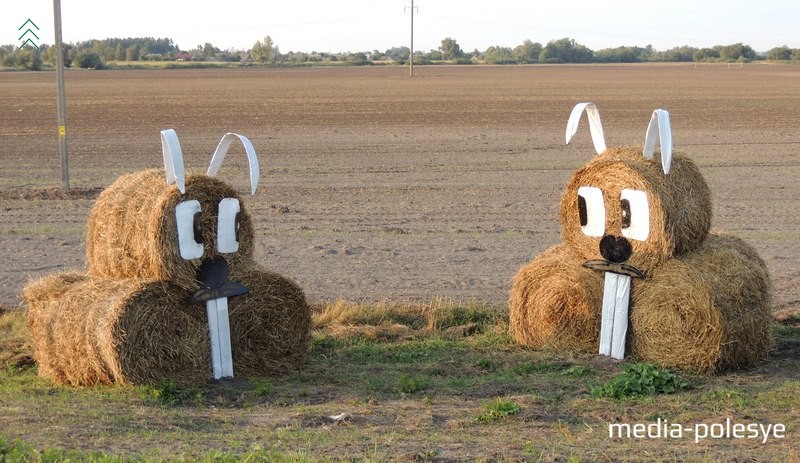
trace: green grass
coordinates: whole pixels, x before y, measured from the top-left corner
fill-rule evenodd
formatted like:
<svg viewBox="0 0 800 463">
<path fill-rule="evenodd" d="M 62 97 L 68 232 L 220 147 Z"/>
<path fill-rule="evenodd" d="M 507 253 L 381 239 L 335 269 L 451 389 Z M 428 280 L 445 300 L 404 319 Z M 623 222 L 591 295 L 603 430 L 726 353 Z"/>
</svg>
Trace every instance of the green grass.
<svg viewBox="0 0 800 463">
<path fill-rule="evenodd" d="M 477 417 L 477 421 L 484 424 L 502 420 L 510 416 L 517 414 L 521 408 L 516 402 L 501 399 L 497 399 L 494 401 L 490 402 L 485 405 L 485 410 Z"/>
<path fill-rule="evenodd" d="M 777 350 L 759 369 L 709 377 L 671 372 L 632 362 L 614 363 L 589 354 L 554 353 L 519 348 L 507 334 L 504 308 L 436 301 L 420 305 L 365 305 L 334 303 L 317 309 L 311 349 L 303 369 L 289 376 L 236 380 L 183 388 L 171 382 L 131 387 L 72 388 L 56 386 L 38 377 L 36 367 L 24 363 L 27 333 L 20 313 L 14 311 L 0 318 L 0 461 L 211 461 L 436 461 L 442 459 L 465 461 L 729 461 L 736 458 L 796 462 L 800 451 L 795 438 L 755 445 L 751 442 L 709 441 L 698 447 L 691 442 L 609 440 L 608 422 L 649 423 L 661 418 L 674 423 L 721 422 L 728 417 L 743 422 L 786 423 L 788 437 L 794 437 L 800 417 L 799 355 L 800 331 L 792 326 L 776 326 Z M 601 388 L 619 400 L 593 396 L 593 389 Z M 344 413 L 351 417 L 340 422 L 330 418 Z M 655 394 L 629 393 L 629 386 Z M 682 383 L 692 383 L 692 389 L 683 389 Z"/>
</svg>

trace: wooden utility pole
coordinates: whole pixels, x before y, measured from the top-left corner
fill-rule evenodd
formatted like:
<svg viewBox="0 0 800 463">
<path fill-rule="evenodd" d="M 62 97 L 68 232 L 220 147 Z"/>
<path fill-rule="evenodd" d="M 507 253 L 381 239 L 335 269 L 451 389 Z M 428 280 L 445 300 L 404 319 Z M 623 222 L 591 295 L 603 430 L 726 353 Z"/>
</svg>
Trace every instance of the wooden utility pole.
<svg viewBox="0 0 800 463">
<path fill-rule="evenodd" d="M 410 46 L 409 61 L 410 65 L 409 70 L 410 68 L 410 77 L 414 77 L 414 46 L 413 42 L 414 32 L 414 12 L 415 8 L 414 4 L 414 0 L 411 0 L 410 14 L 411 18 L 411 23 Z"/>
<path fill-rule="evenodd" d="M 58 130 L 61 161 L 62 185 L 65 191 L 69 191 L 70 187 L 69 183 L 68 151 L 66 133 L 66 128 L 67 124 L 64 79 L 64 62 L 62 37 L 60 0 L 53 0 L 55 29 L 56 61 L 56 68 L 58 92 Z"/>
</svg>

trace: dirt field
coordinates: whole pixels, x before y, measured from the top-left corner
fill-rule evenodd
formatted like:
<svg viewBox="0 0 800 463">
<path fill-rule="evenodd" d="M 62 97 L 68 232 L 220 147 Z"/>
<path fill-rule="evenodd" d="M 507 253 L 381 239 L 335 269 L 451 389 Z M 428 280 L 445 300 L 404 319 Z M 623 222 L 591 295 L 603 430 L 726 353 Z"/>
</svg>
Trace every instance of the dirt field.
<svg viewBox="0 0 800 463">
<path fill-rule="evenodd" d="M 77 198 L 64 199 L 50 189 L 61 184 L 56 132 L 55 76 L 51 73 L 0 72 L 0 304 L 18 306 L 20 291 L 29 278 L 84 265 L 84 228 L 94 194 L 121 174 L 161 165 L 159 130 L 170 127 L 177 129 L 189 169 L 204 170 L 218 139 L 228 130 L 249 135 L 261 157 L 262 183 L 257 195 L 246 200 L 257 228 L 257 261 L 298 280 L 312 300 L 399 301 L 476 300 L 503 305 L 518 267 L 560 240 L 556 209 L 560 193 L 571 173 L 594 153 L 585 126 L 572 146 L 564 146 L 564 129 L 571 106 L 584 99 L 599 104 L 609 145 L 641 143 L 652 110 L 660 106 L 671 111 L 676 149 L 688 153 L 698 163 L 714 194 L 714 226 L 751 242 L 768 263 L 774 286 L 776 310 L 800 306 L 800 230 L 796 224 L 800 171 L 800 66 L 753 64 L 741 68 L 718 65 L 454 67 L 420 67 L 412 80 L 402 68 L 345 68 L 124 71 L 69 71 L 66 76 L 71 179 Z M 244 190 L 247 180 L 245 156 L 234 147 L 221 176 Z"/>
</svg>

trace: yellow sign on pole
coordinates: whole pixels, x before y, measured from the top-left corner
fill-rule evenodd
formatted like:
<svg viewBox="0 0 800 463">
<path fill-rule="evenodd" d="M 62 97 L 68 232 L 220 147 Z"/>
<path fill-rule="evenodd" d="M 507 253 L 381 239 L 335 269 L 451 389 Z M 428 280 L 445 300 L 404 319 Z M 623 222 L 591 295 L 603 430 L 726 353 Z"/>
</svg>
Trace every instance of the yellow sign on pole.
<svg viewBox="0 0 800 463">
<path fill-rule="evenodd" d="M 63 125 L 59 125 L 58 128 L 58 132 L 60 137 L 65 137 L 66 135 L 66 127 Z"/>
</svg>

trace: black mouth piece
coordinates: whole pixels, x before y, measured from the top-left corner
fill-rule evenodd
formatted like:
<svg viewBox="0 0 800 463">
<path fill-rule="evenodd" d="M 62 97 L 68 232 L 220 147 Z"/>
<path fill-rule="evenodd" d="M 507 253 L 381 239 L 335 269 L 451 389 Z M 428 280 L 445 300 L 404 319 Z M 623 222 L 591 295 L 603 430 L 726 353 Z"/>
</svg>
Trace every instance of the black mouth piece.
<svg viewBox="0 0 800 463">
<path fill-rule="evenodd" d="M 203 287 L 196 292 L 188 299 L 191 304 L 204 303 L 211 300 L 247 294 L 249 290 L 240 283 L 228 280 L 228 264 L 224 257 L 220 256 L 204 259 L 198 270 L 198 279 L 202 284 Z"/>
<path fill-rule="evenodd" d="M 589 260 L 582 264 L 585 267 L 594 270 L 609 272 L 630 276 L 629 277 L 646 279 L 645 274 L 635 267 L 630 265 L 601 259 L 596 259 L 594 260 Z"/>
</svg>

